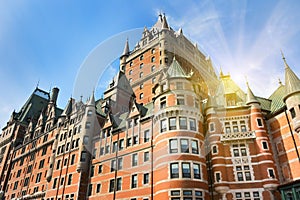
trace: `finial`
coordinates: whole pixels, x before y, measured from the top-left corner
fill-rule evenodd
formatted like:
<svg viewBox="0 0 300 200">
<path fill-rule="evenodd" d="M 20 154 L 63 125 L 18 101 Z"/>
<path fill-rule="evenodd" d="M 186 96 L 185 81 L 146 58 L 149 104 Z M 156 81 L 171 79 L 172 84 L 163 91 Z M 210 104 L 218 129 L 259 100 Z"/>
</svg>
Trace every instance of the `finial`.
<svg viewBox="0 0 300 200">
<path fill-rule="evenodd" d="M 248 79 L 246 75 L 245 74 L 246 85 L 249 87 Z"/>
<path fill-rule="evenodd" d="M 282 49 L 280 49 L 283 61 L 284 59 L 285 61 L 285 57 L 283 52 Z"/>
<path fill-rule="evenodd" d="M 279 85 L 282 85 L 281 79 L 279 78 L 278 77 Z"/>
<path fill-rule="evenodd" d="M 288 64 L 287 63 L 284 55 L 282 50 L 280 50 L 281 52 L 282 58 L 284 62 L 285 66 L 285 68 L 288 68 Z"/>
<path fill-rule="evenodd" d="M 38 79 L 36 87 L 37 90 L 39 86 L 40 79 Z"/>
<path fill-rule="evenodd" d="M 80 96 L 80 101 L 82 102 L 83 95 Z"/>
<path fill-rule="evenodd" d="M 223 76 L 222 66 L 221 68 L 220 66 L 220 76 Z"/>
</svg>

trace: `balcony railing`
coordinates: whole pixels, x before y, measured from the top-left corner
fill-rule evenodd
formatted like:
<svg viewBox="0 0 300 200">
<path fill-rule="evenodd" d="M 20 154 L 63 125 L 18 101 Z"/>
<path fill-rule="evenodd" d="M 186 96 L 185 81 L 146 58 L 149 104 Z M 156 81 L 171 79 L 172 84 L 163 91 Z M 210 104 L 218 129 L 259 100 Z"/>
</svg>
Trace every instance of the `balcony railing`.
<svg viewBox="0 0 300 200">
<path fill-rule="evenodd" d="M 246 132 L 237 132 L 225 133 L 221 135 L 221 141 L 224 142 L 228 141 L 243 140 L 255 139 L 256 137 L 255 131 L 248 131 Z"/>
</svg>

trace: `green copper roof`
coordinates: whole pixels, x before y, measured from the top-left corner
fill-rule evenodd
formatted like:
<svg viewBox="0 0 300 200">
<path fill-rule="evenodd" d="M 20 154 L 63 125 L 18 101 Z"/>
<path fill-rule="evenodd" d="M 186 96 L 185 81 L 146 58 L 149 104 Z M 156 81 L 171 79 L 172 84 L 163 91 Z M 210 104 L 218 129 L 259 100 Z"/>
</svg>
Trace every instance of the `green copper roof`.
<svg viewBox="0 0 300 200">
<path fill-rule="evenodd" d="M 285 83 L 286 87 L 285 88 L 286 96 L 295 92 L 299 92 L 300 90 L 300 81 L 298 77 L 291 69 L 286 62 L 284 57 L 285 69 Z"/>
<path fill-rule="evenodd" d="M 280 85 L 273 93 L 269 98 L 271 101 L 272 99 L 271 108 L 271 113 L 273 113 L 280 109 L 281 108 L 285 106 L 285 103 L 283 101 L 283 97 L 284 97 L 286 93 L 285 92 L 285 87 L 284 85 Z"/>
<path fill-rule="evenodd" d="M 169 78 L 176 78 L 174 77 L 183 78 L 188 78 L 188 77 L 180 65 L 175 58 L 175 55 L 173 61 L 167 71 L 167 73 L 169 76 Z"/>
</svg>

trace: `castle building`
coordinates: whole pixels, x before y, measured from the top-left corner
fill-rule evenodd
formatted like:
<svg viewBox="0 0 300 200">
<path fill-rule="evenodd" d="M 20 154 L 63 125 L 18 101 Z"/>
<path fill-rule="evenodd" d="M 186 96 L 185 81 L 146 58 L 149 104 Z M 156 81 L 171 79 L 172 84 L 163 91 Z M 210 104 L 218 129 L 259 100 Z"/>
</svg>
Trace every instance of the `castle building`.
<svg viewBox="0 0 300 200">
<path fill-rule="evenodd" d="M 59 89 L 54 87 L 51 94 L 40 89 L 36 88 L 19 112 L 13 112 L 0 137 L 0 198 L 7 199 L 82 200 L 88 199 L 151 200 L 219 200 L 300 199 L 300 81 L 283 56 L 283 69 L 285 73 L 285 84 L 279 83 L 278 87 L 269 98 L 257 97 L 248 83 L 246 93 L 232 80 L 229 74 L 225 75 L 221 72 L 218 76 L 214 70 L 211 60 L 184 36 L 182 29 L 175 31 L 169 26 L 165 15 L 159 15 L 156 23 L 149 29 L 145 27 L 139 42 L 131 50 L 127 40 L 120 58 L 120 69 L 104 91 L 103 98 L 96 100 L 93 93 L 86 102 L 70 98 L 63 110 L 56 106 Z"/>
</svg>

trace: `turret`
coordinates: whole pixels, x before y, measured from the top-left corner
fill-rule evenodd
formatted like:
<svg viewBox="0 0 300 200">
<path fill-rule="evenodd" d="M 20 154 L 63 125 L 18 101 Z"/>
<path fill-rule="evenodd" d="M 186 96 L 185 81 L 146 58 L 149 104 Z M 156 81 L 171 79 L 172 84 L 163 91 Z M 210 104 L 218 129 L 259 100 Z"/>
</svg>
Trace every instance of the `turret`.
<svg viewBox="0 0 300 200">
<path fill-rule="evenodd" d="M 78 160 L 77 167 L 77 171 L 80 172 L 84 172 L 88 171 L 89 164 L 91 159 L 92 145 L 92 139 L 94 135 L 93 134 L 97 132 L 100 128 L 100 126 L 97 119 L 96 112 L 96 108 L 94 95 L 92 92 L 92 94 L 86 105 L 86 109 L 82 121 L 83 130 L 80 139 L 79 149 L 80 159 Z"/>
<path fill-rule="evenodd" d="M 300 81 L 298 77 L 292 70 L 287 63 L 283 54 L 282 54 L 285 67 L 285 91 L 286 95 L 283 99 L 289 112 L 292 119 L 292 121 L 293 127 L 296 132 L 300 132 L 300 105 L 299 107 L 300 101 Z"/>
</svg>

